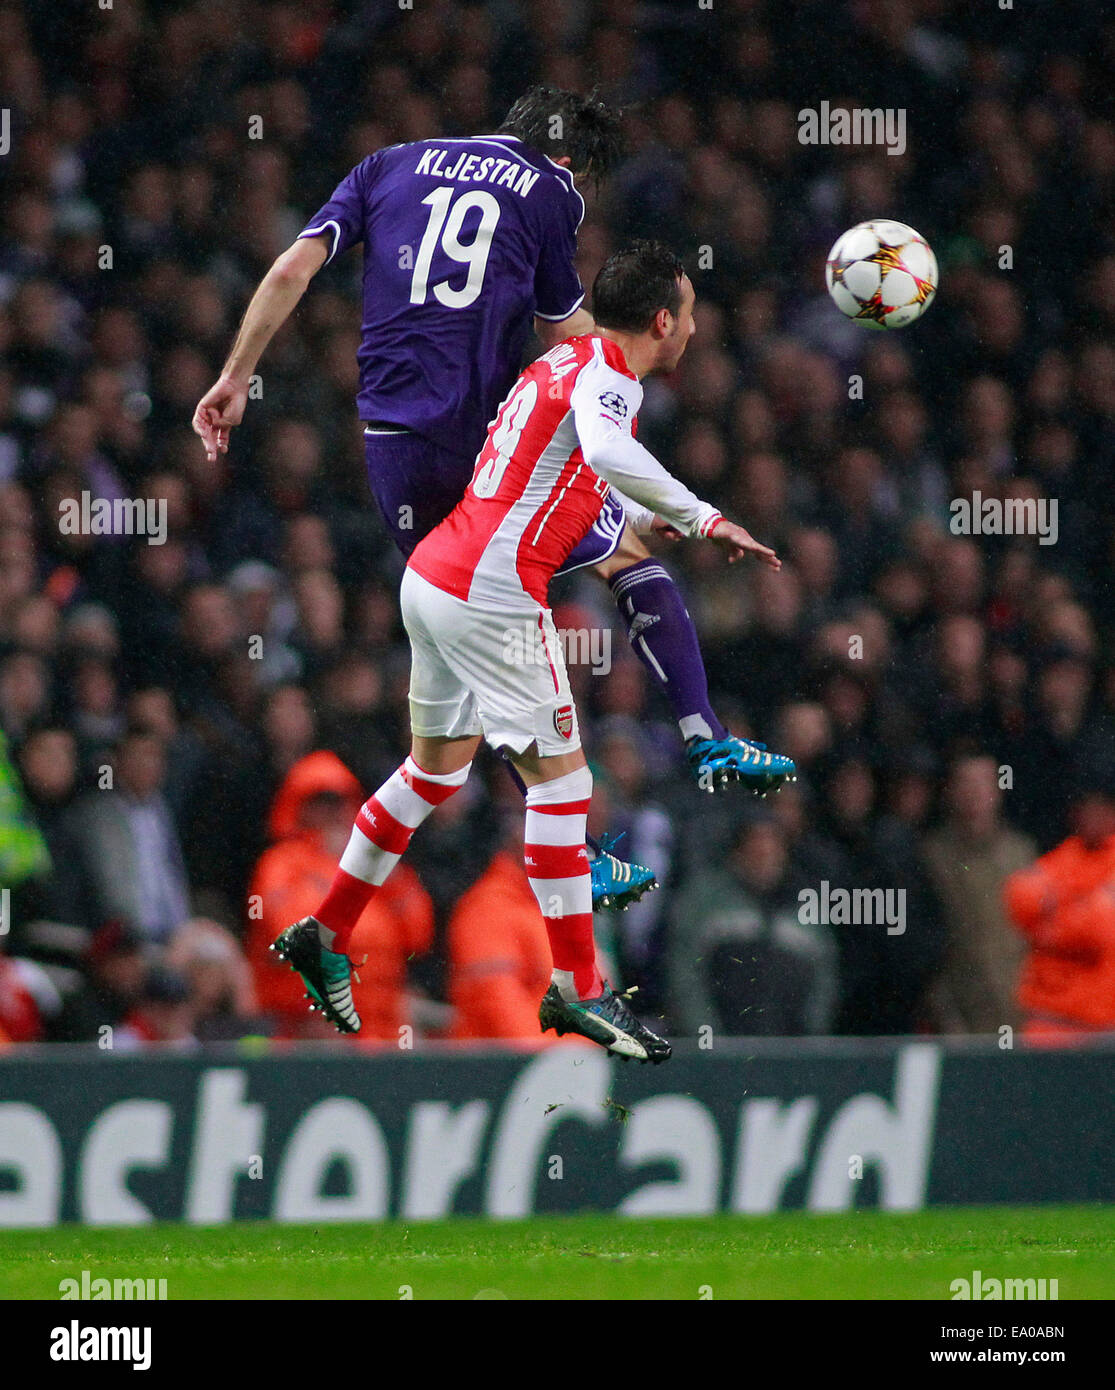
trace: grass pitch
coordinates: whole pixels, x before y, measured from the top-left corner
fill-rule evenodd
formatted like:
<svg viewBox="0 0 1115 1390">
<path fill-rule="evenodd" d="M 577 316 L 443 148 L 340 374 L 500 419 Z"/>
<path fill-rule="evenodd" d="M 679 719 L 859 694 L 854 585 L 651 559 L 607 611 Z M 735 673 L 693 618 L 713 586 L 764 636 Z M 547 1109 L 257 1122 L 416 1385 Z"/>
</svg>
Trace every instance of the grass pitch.
<svg viewBox="0 0 1115 1390">
<path fill-rule="evenodd" d="M 596 1215 L 499 1222 L 465 1219 L 434 1222 L 303 1226 L 239 1223 L 217 1228 L 158 1225 L 136 1229 L 63 1228 L 44 1231 L 0 1231 L 0 1299 L 57 1299 L 64 1278 L 167 1278 L 169 1299 L 575 1299 L 946 1299 L 955 1278 L 1057 1278 L 1060 1299 L 1111 1299 L 1115 1294 L 1115 1207 L 940 1208 L 908 1215 L 865 1210 L 836 1216 L 794 1212 L 762 1217 L 726 1216 L 686 1219 L 628 1219 Z"/>
</svg>

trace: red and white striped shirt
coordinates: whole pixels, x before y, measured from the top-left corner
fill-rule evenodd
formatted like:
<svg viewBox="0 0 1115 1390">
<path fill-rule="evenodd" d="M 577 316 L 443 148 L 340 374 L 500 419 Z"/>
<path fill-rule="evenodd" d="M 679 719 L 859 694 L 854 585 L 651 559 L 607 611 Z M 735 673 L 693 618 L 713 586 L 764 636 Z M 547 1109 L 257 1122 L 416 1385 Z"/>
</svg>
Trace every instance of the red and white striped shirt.
<svg viewBox="0 0 1115 1390">
<path fill-rule="evenodd" d="M 609 339 L 588 334 L 559 344 L 525 369 L 497 412 L 465 496 L 448 518 L 419 543 L 408 564 L 427 581 L 457 597 L 489 607 L 521 609 L 531 600 L 545 608 L 550 578 L 595 521 L 611 482 L 631 513 L 653 511 L 685 532 L 706 534 L 721 514 L 676 481 L 632 435 L 643 391 L 618 346 Z"/>
</svg>

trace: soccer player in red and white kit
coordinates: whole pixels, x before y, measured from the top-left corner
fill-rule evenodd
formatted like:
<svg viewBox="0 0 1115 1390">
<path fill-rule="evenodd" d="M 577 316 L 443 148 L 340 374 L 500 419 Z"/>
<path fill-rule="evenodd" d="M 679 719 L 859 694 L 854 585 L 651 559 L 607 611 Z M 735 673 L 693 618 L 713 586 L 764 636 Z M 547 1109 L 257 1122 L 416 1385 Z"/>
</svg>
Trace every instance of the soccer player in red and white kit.
<svg viewBox="0 0 1115 1390">
<path fill-rule="evenodd" d="M 613 489 L 623 500 L 630 520 L 664 519 L 683 534 L 710 539 L 727 550 L 730 562 L 750 554 L 778 570 L 778 556 L 681 484 L 633 437 L 634 420 L 642 398 L 641 377 L 676 367 L 694 329 L 694 290 L 678 258 L 660 244 L 639 243 L 612 256 L 593 285 L 595 333 L 564 340 L 525 370 L 500 406 L 462 502 L 412 551 L 400 590 L 401 609 L 412 650 L 410 693 L 412 748 L 404 764 L 361 809 L 333 882 L 316 912 L 282 932 L 274 947 L 302 976 L 312 1002 L 343 1032 L 359 1030 L 350 987 L 349 938 L 363 908 L 385 880 L 426 816 L 464 784 L 481 737 L 510 758 L 527 786 L 525 865 L 549 933 L 554 977 L 539 1009 L 542 1029 L 578 1033 L 623 1057 L 661 1063 L 672 1049 L 635 1017 L 625 999 L 603 982 L 596 963 L 585 827 L 593 783 L 580 744 L 576 711 L 547 595 L 550 579 L 595 521 Z"/>
</svg>

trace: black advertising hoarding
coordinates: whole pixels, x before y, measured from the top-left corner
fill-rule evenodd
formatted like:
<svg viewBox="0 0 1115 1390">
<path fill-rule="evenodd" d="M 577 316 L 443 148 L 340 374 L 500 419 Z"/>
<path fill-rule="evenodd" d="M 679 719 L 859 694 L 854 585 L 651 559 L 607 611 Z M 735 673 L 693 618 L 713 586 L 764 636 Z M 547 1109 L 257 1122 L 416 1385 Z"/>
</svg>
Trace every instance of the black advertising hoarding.
<svg viewBox="0 0 1115 1390">
<path fill-rule="evenodd" d="M 666 1067 L 624 1066 L 594 1049 L 563 1045 L 538 1052 L 428 1050 L 372 1053 L 311 1047 L 260 1054 L 255 1047 L 226 1047 L 184 1056 L 112 1055 L 92 1049 L 40 1048 L 0 1056 L 0 1227 L 262 1219 L 296 1222 L 480 1214 L 498 1217 L 592 1209 L 646 1216 L 876 1206 L 909 1211 L 935 1204 L 1115 1201 L 1115 1043 L 1070 1050 L 1003 1050 L 988 1043 L 733 1040 L 681 1050 Z"/>
</svg>

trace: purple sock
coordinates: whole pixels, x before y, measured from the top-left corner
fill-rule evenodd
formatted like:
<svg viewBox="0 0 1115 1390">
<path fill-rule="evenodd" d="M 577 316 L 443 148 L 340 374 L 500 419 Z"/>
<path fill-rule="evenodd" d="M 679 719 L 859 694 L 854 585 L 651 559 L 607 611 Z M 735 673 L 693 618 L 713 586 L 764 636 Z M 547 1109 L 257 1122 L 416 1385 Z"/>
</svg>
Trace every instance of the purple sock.
<svg viewBox="0 0 1115 1390">
<path fill-rule="evenodd" d="M 667 696 L 684 738 L 724 738 L 727 733 L 710 706 L 706 673 L 695 628 L 674 580 L 657 560 L 649 557 L 613 575 L 609 583 L 627 626 L 632 648 Z"/>
</svg>

